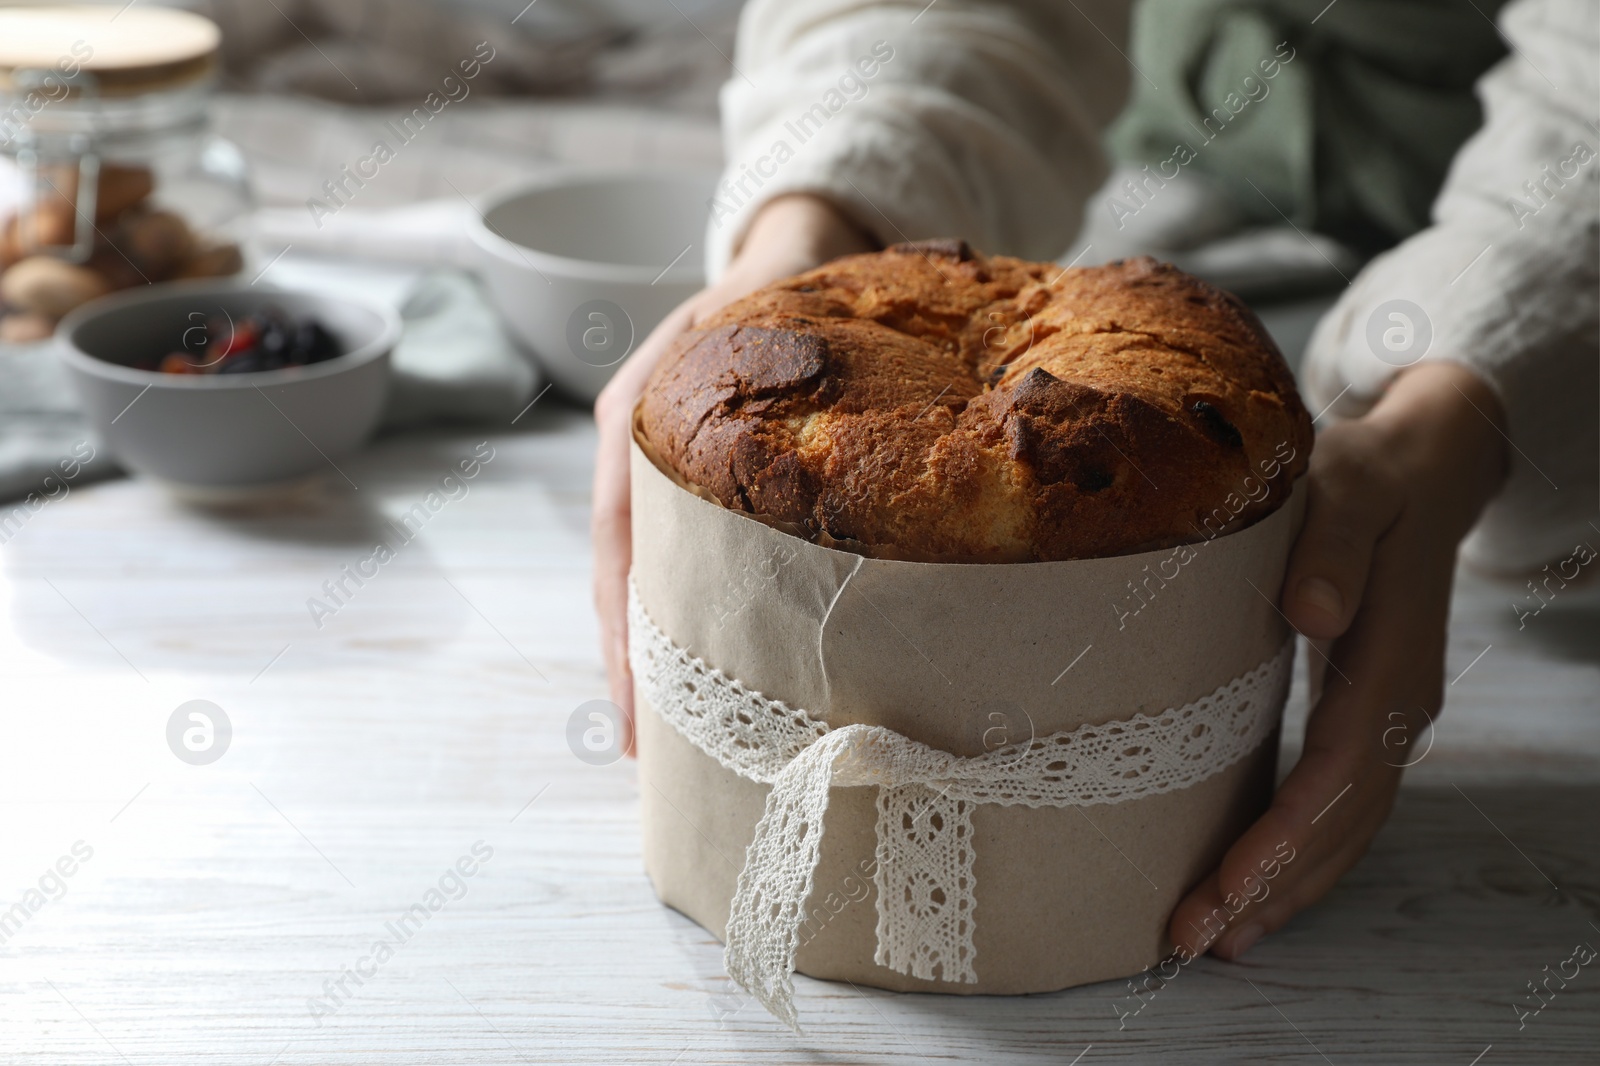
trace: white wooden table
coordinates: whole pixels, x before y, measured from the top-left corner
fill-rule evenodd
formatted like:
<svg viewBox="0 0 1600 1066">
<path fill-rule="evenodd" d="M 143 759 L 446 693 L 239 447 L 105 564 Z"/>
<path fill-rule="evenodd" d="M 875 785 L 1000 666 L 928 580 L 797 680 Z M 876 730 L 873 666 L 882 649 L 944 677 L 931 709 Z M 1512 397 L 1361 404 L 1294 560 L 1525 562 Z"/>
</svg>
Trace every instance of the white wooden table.
<svg viewBox="0 0 1600 1066">
<path fill-rule="evenodd" d="M 1463 578 L 1451 637 L 1449 705 L 1432 752 L 1411 772 L 1394 816 L 1367 858 L 1328 899 L 1237 964 L 1196 962 L 1120 1030 L 1112 1007 L 1128 990 L 1115 982 L 1027 998 L 912 997 L 799 979 L 804 1038 L 789 1035 L 729 984 L 713 939 L 655 901 L 640 869 L 633 765 L 587 766 L 568 749 L 566 722 L 579 703 L 604 694 L 589 595 L 587 515 L 593 429 L 586 415 L 546 399 L 512 430 L 392 439 L 340 464 L 358 490 L 336 475 L 293 505 L 219 517 L 187 509 L 147 482 L 121 481 L 81 488 L 42 509 L 0 552 L 0 909 L 40 902 L 0 939 L 0 1063 L 587 1063 L 1174 1062 L 1571 1063 L 1600 1061 L 1600 965 L 1586 967 L 1519 1031 L 1514 1007 L 1582 941 L 1600 944 L 1600 605 L 1573 593 L 1517 631 L 1508 590 Z M 319 630 L 305 602 L 370 551 L 385 518 L 408 510 L 486 435 L 496 457 Z M 191 767 L 168 749 L 166 723 L 180 703 L 213 700 L 232 720 L 232 743 L 216 763 Z M 366 961 L 376 940 L 477 844 L 488 857 L 383 962 Z M 93 855 L 57 881 L 47 873 L 76 847 Z"/>
</svg>

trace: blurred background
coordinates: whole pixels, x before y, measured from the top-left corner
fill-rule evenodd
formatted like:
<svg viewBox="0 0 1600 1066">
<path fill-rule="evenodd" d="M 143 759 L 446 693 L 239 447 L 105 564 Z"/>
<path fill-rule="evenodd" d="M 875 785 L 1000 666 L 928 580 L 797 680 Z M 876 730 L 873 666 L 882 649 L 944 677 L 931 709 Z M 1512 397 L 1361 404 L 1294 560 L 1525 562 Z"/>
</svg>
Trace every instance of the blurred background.
<svg viewBox="0 0 1600 1066">
<path fill-rule="evenodd" d="M 470 85 L 473 106 L 386 167 L 383 180 L 363 190 L 362 207 L 378 207 L 455 194 L 449 183 L 470 196 L 555 164 L 610 166 L 665 163 L 714 167 L 722 160 L 716 120 L 716 90 L 727 76 L 740 0 L 538 0 L 530 5 L 516 0 L 215 0 L 158 4 L 141 0 L 139 7 L 171 6 L 205 15 L 221 27 L 220 73 L 213 109 L 215 129 L 244 152 L 259 205 L 300 209 L 327 176 L 368 151 L 385 118 L 407 113 L 480 42 L 489 41 L 497 56 Z M 0 8 L 38 5 L 0 2 Z"/>
<path fill-rule="evenodd" d="M 363 205 L 376 206 L 452 194 L 441 175 L 470 195 L 554 163 L 618 166 L 669 163 L 715 167 L 722 161 L 716 121 L 716 91 L 727 76 L 740 0 L 539 0 L 530 6 L 523 0 L 216 0 L 179 5 L 215 20 L 223 30 L 223 72 L 217 122 L 252 160 L 261 204 L 300 207 L 308 194 L 307 176 L 329 173 L 369 148 L 375 124 L 365 109 L 404 104 L 406 112 L 481 41 L 488 41 L 498 54 L 471 86 L 476 106 L 408 158 L 400 158 Z"/>
<path fill-rule="evenodd" d="M 631 345 L 701 282 L 709 191 L 724 160 L 717 92 L 729 76 L 741 0 L 119 0 L 85 6 L 123 30 L 170 7 L 208 18 L 221 33 L 204 51 L 204 72 L 175 84 L 173 40 L 146 42 L 153 55 L 137 99 L 108 76 L 101 89 L 120 112 L 80 119 L 105 148 L 95 237 L 79 229 L 83 274 L 51 262 L 14 265 L 28 251 L 8 236 L 0 245 L 0 498 L 25 493 L 84 432 L 84 415 L 44 342 L 62 316 L 92 295 L 175 278 L 229 277 L 388 303 L 406 320 L 379 429 L 512 417 L 549 385 L 564 399 L 586 405 Z M 1157 164 L 1212 103 L 1258 56 L 1185 30 L 1209 6 L 1145 0 L 1136 7 L 1130 52 L 1137 66 L 1169 71 L 1190 95 L 1157 99 L 1135 78 L 1127 111 L 1105 139 L 1116 169 L 1087 205 L 1081 237 L 1059 260 L 1084 265 L 1151 252 L 1246 298 L 1295 365 L 1317 320 L 1367 257 L 1420 227 L 1455 146 L 1480 120 L 1470 85 L 1504 50 L 1491 21 L 1499 2 L 1455 10 L 1412 0 L 1434 20 L 1426 39 L 1387 32 L 1381 7 L 1350 0 L 1324 20 L 1281 0 L 1239 4 L 1251 40 L 1284 32 L 1307 53 L 1272 103 L 1255 108 L 1156 198 L 1129 197 L 1142 165 Z M 23 204 L 71 181 L 81 145 L 56 130 L 56 169 L 35 180 L 15 122 L 0 131 L 0 222 L 15 227 Z M 0 53 L 13 118 L 31 82 L 72 33 L 34 55 Z M 515 192 L 594 170 L 629 176 L 635 184 L 562 196 Z M 570 314 L 595 315 L 594 300 L 606 301 L 603 334 L 617 342 L 600 354 L 572 350 Z M 72 121 L 94 101 L 78 96 L 27 108 L 36 131 Z M 575 258 L 610 264 L 610 276 L 560 275 Z M 124 215 L 111 179 L 133 177 Z M 1232 172 L 1254 173 L 1274 195 L 1240 184 Z M 0 14 L 23 7 L 67 10 L 72 6 L 0 2 Z M 679 187 L 662 187 L 662 175 L 686 175 Z"/>
<path fill-rule="evenodd" d="M 640 302 L 607 288 L 633 318 L 635 341 L 673 301 L 699 286 L 702 257 L 676 235 L 703 231 L 709 184 L 722 160 L 715 99 L 728 71 L 740 2 L 733 0 L 215 0 L 161 3 L 4 4 L 0 9 L 93 7 L 120 29 L 163 6 L 200 14 L 221 29 L 203 77 L 190 84 L 159 84 L 95 127 L 105 146 L 95 249 L 75 292 L 40 302 L 28 287 L 0 278 L 0 500 L 25 495 L 85 436 L 84 409 L 45 340 L 61 316 L 90 294 L 151 281 L 219 275 L 291 289 L 312 289 L 391 305 L 406 318 L 380 429 L 442 422 L 508 421 L 552 382 L 532 343 L 475 279 L 486 273 L 484 254 L 467 232 L 489 192 L 576 171 L 695 175 L 699 181 L 665 231 L 622 253 L 651 266 L 644 281 L 663 275 Z M 8 126 L 0 130 L 0 224 L 15 226 L 31 196 L 70 180 L 78 148 L 58 137 L 57 165 L 36 182 L 22 177 L 27 159 L 20 117 L 44 131 L 88 107 L 80 97 L 55 99 L 47 80 L 30 108 L 19 70 L 67 53 L 58 44 L 8 59 L 0 39 L 0 72 L 9 75 Z M 502 221 L 519 247 L 498 246 L 508 299 L 542 276 L 526 248 L 548 233 L 551 209 L 580 229 L 589 224 L 562 205 Z M 586 404 L 626 349 L 587 366 L 561 351 L 554 396 Z M 145 182 L 130 193 L 140 204 L 120 218 L 110 215 L 106 179 L 131 173 Z M 358 185 L 341 178 L 382 140 L 394 151 Z M 116 442 L 106 459 L 84 468 L 84 481 L 108 476 L 127 463 L 127 442 Z M 526 311 L 559 337 L 566 306 Z M 591 206 L 614 230 L 632 224 L 609 204 Z M 28 251 L 0 240 L 0 273 Z M 177 238 L 192 252 L 188 261 L 152 252 Z M 345 181 L 343 199 L 326 191 L 330 179 Z M 561 299 L 580 304 L 590 293 L 572 289 Z M 648 212 L 648 198 L 617 194 Z M 421 111 L 432 94 L 438 120 Z"/>
</svg>

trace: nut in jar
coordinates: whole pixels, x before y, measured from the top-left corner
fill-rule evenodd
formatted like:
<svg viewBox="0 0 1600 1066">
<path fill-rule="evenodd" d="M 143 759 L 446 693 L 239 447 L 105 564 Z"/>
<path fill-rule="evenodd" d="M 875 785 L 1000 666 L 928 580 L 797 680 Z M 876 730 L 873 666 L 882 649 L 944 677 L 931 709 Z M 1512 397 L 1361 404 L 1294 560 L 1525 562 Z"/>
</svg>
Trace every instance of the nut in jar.
<svg viewBox="0 0 1600 1066">
<path fill-rule="evenodd" d="M 244 268 L 241 224 L 252 202 L 241 154 L 208 129 L 207 108 L 221 34 L 211 21 L 183 11 L 59 6 L 0 8 L 0 172 L 0 190 L 9 184 L 17 195 L 0 194 L 0 342 L 36 339 L 72 308 L 107 292 L 143 284 L 235 274 Z"/>
</svg>

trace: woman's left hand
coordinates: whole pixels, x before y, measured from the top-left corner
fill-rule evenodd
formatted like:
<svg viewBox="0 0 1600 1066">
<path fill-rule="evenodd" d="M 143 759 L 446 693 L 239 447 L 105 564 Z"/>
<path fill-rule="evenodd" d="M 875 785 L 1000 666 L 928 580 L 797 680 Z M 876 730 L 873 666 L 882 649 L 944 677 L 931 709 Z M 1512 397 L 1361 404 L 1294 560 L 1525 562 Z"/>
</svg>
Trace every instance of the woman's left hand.
<svg viewBox="0 0 1600 1066">
<path fill-rule="evenodd" d="M 1392 809 L 1403 769 L 1442 703 L 1447 622 L 1457 547 L 1504 477 L 1507 446 L 1499 401 L 1479 376 L 1457 363 L 1429 362 L 1404 370 L 1368 415 L 1327 429 L 1317 440 L 1305 487 L 1309 494 L 1304 526 L 1293 548 L 1281 595 L 1281 609 L 1293 626 L 1312 641 L 1313 679 L 1322 668 L 1322 690 L 1309 717 L 1302 756 L 1278 789 L 1268 811 L 1228 850 L 1219 867 L 1194 888 L 1173 912 L 1168 934 L 1182 952 L 1234 959 L 1321 897 L 1362 857 Z"/>
</svg>

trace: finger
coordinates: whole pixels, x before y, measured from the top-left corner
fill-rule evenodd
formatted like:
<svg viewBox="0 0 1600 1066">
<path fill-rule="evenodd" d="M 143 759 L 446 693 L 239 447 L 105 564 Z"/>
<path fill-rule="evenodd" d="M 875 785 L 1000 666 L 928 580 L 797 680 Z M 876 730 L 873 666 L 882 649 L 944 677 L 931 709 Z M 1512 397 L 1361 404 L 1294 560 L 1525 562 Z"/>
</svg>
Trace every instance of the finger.
<svg viewBox="0 0 1600 1066">
<path fill-rule="evenodd" d="M 1370 838 L 1352 839 L 1338 846 L 1337 850 L 1314 863 L 1309 862 L 1296 872 L 1295 879 L 1285 879 L 1284 884 L 1271 886 L 1267 895 L 1242 915 L 1212 947 L 1212 953 L 1219 958 L 1235 962 L 1265 937 L 1277 932 L 1297 914 L 1321 900 L 1363 856 L 1370 845 Z"/>
<path fill-rule="evenodd" d="M 1404 496 L 1354 436 L 1339 432 L 1346 427 L 1334 427 L 1320 439 L 1308 480 L 1309 495 L 1304 524 L 1290 556 L 1283 586 L 1282 609 L 1292 625 L 1309 638 L 1331 639 L 1345 632 L 1357 614 L 1376 542 L 1399 516 Z"/>
<path fill-rule="evenodd" d="M 1168 937 L 1181 951 L 1193 956 L 1205 954 L 1227 930 L 1232 918 L 1227 912 L 1224 902 L 1225 893 L 1221 890 L 1218 873 L 1214 870 L 1190 890 L 1169 918 Z M 1223 908 L 1220 916 L 1212 913 L 1219 907 Z M 1207 916 L 1213 917 L 1213 922 L 1207 923 Z"/>
<path fill-rule="evenodd" d="M 631 728 L 633 713 L 633 683 L 627 655 L 627 577 L 631 563 L 631 515 L 626 422 L 614 420 L 601 426 L 594 491 L 592 534 L 595 553 L 594 594 L 601 632 L 601 645 L 611 700 L 623 711 L 623 750 L 631 752 Z"/>
<path fill-rule="evenodd" d="M 592 497 L 591 533 L 594 550 L 594 600 L 600 624 L 601 647 L 611 701 L 622 711 L 622 750 L 633 755 L 633 680 L 627 654 L 627 580 L 631 562 L 630 438 L 632 410 L 659 358 L 690 321 L 694 299 L 676 308 L 646 339 L 603 390 L 595 405 L 598 439 Z"/>
<path fill-rule="evenodd" d="M 1302 757 L 1278 789 L 1269 808 L 1224 857 L 1218 868 L 1179 903 L 1169 927 L 1171 938 L 1196 954 L 1210 948 L 1223 957 L 1235 957 L 1325 894 L 1364 853 L 1390 812 L 1402 772 L 1394 759 L 1384 759 L 1383 737 L 1392 713 L 1437 709 L 1442 675 L 1444 622 L 1448 607 L 1452 552 L 1421 537 L 1414 518 L 1397 522 L 1376 545 L 1360 595 L 1361 609 L 1347 633 L 1335 643 L 1327 665 L 1327 688 L 1310 715 Z M 1271 885 L 1266 893 L 1252 878 Z"/>
<path fill-rule="evenodd" d="M 1320 808 L 1297 818 L 1294 797 L 1280 799 L 1227 853 L 1217 870 L 1195 887 L 1174 912 L 1169 929 L 1171 939 L 1196 955 L 1209 950 L 1223 958 L 1236 958 L 1264 936 L 1277 930 L 1299 911 L 1320 899 L 1362 856 L 1387 815 L 1398 778 L 1397 770 L 1392 781 L 1379 777 L 1332 787 L 1322 782 L 1342 780 L 1346 771 L 1335 766 L 1303 767 L 1327 791 L 1319 796 Z"/>
<path fill-rule="evenodd" d="M 1298 913 L 1322 899 L 1365 854 L 1387 817 L 1399 782 L 1397 773 L 1393 782 L 1378 780 L 1351 785 L 1317 814 L 1312 833 L 1298 850 L 1282 841 L 1273 855 L 1256 867 L 1262 873 L 1250 896 L 1250 905 L 1212 945 L 1212 952 L 1222 959 L 1237 959 L 1262 938 L 1279 930 Z M 1219 874 L 1219 882 L 1226 883 L 1227 874 Z"/>
<path fill-rule="evenodd" d="M 1270 807 L 1228 851 L 1216 870 L 1181 902 L 1171 921 L 1171 937 L 1197 954 L 1209 949 L 1224 958 L 1235 958 L 1326 893 L 1361 856 L 1388 815 L 1401 773 L 1378 758 L 1382 720 L 1368 692 L 1340 684 L 1336 677 L 1335 687 L 1314 710 L 1302 756 L 1276 792 Z M 1345 671 L 1354 667 L 1347 659 L 1331 668 Z"/>
<path fill-rule="evenodd" d="M 1308 872 L 1324 864 L 1331 849 L 1314 847 L 1313 835 L 1291 818 L 1277 803 L 1227 850 L 1221 863 L 1178 904 L 1169 923 L 1169 937 L 1195 955 L 1213 951 L 1226 958 L 1222 945 L 1234 944 L 1239 952 L 1279 925 L 1265 926 L 1263 917 L 1266 904 L 1292 893 Z M 1280 925 L 1289 915 L 1281 915 Z"/>
</svg>

